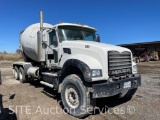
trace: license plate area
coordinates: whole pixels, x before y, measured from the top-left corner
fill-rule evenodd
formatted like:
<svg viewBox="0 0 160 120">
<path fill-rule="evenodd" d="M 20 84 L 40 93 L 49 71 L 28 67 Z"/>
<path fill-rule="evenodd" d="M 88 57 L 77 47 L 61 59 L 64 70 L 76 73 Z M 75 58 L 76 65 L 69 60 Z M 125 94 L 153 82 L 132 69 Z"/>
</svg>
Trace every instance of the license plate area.
<svg viewBox="0 0 160 120">
<path fill-rule="evenodd" d="M 124 84 L 123 88 L 130 88 L 131 86 L 131 81 L 127 81 L 129 82 L 124 82 Z"/>
</svg>

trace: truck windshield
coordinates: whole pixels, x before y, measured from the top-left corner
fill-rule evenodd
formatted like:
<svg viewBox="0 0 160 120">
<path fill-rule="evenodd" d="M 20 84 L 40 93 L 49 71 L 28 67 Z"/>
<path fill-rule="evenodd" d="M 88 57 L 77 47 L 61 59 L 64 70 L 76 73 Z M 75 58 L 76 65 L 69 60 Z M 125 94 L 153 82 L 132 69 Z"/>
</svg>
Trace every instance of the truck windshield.
<svg viewBox="0 0 160 120">
<path fill-rule="evenodd" d="M 60 42 L 66 40 L 76 40 L 91 41 L 96 41 L 96 38 L 95 31 L 90 29 L 80 27 L 70 26 L 62 26 L 64 27 L 59 27 L 59 30 L 58 30 Z"/>
</svg>

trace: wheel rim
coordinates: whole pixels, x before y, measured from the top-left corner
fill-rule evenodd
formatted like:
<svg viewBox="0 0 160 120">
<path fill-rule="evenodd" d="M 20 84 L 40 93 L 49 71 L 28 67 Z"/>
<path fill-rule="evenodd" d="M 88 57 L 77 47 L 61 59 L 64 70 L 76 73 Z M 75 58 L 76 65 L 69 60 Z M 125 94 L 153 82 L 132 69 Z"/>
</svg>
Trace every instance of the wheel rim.
<svg viewBox="0 0 160 120">
<path fill-rule="evenodd" d="M 19 77 L 21 81 L 22 79 L 22 73 L 20 71 Z"/>
<path fill-rule="evenodd" d="M 80 103 L 79 99 L 79 95 L 76 89 L 74 89 L 76 88 L 72 86 L 68 86 L 66 89 L 65 94 L 65 98 L 67 103 L 71 108 L 75 108 L 79 106 L 79 101 Z"/>
</svg>

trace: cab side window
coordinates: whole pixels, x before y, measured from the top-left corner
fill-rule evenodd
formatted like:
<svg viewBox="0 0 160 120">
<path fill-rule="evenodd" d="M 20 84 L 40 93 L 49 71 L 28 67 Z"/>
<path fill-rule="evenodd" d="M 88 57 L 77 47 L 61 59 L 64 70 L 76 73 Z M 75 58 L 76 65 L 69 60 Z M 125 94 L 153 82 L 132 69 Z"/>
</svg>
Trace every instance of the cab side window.
<svg viewBox="0 0 160 120">
<path fill-rule="evenodd" d="M 59 46 L 58 45 L 56 34 L 55 30 L 54 30 L 50 32 L 49 35 L 49 44 L 54 46 L 55 47 Z"/>
</svg>

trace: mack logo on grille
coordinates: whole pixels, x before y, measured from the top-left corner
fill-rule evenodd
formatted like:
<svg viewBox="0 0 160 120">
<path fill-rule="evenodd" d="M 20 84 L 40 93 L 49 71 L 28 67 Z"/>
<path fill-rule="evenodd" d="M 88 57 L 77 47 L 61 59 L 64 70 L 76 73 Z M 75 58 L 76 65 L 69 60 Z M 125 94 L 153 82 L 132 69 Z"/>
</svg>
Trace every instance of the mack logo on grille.
<svg viewBox="0 0 160 120">
<path fill-rule="evenodd" d="M 127 73 L 131 71 L 130 69 L 122 69 L 120 70 L 115 70 L 111 71 L 112 76 L 114 74 L 116 74 Z"/>
</svg>

